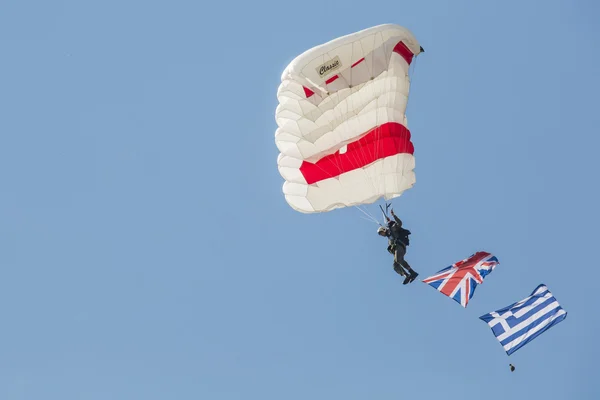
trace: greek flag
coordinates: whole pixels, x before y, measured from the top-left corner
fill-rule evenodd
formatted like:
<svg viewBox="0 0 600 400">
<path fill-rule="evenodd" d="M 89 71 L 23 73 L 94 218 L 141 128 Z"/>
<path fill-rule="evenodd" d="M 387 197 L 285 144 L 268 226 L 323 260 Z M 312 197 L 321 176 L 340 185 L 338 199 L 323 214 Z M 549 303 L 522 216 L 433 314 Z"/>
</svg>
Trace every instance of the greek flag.
<svg viewBox="0 0 600 400">
<path fill-rule="evenodd" d="M 493 333 L 508 355 L 510 355 L 540 335 L 551 327 L 566 319 L 567 312 L 560 305 L 556 299 L 544 284 L 540 284 L 529 297 L 496 311 L 481 316 L 480 319 L 486 322 L 491 328 Z"/>
</svg>

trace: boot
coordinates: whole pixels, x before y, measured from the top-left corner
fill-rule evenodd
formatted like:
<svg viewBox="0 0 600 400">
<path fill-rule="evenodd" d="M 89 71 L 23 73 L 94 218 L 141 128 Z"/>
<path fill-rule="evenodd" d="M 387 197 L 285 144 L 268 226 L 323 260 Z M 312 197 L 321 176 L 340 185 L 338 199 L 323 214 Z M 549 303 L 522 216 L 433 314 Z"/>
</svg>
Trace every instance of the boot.
<svg viewBox="0 0 600 400">
<path fill-rule="evenodd" d="M 413 282 L 417 277 L 419 274 L 411 268 L 409 268 L 409 272 L 410 274 L 408 278 L 409 280 L 409 282 Z"/>
</svg>

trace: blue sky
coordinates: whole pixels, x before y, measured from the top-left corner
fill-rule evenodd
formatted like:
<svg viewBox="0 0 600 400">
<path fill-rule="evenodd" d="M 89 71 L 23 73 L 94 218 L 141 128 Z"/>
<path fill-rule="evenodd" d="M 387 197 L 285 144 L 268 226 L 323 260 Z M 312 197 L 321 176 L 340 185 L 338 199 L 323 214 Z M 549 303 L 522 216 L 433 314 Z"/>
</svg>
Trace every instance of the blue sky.
<svg viewBox="0 0 600 400">
<path fill-rule="evenodd" d="M 600 348 L 595 334 L 600 327 L 594 281 L 599 277 L 595 257 L 600 198 L 597 175 L 599 66 L 599 6 L 591 1 L 438 1 L 381 1 L 362 4 L 334 0 L 307 2 L 102 1 L 4 1 L 0 6 L 0 321 L 0 398 L 9 400 L 202 399 L 395 399 L 399 398 L 504 399 L 597 399 L 600 393 L 594 382 Z M 274 144 L 276 92 L 281 72 L 298 53 L 333 38 L 382 23 L 396 23 L 410 28 L 427 51 L 416 60 L 407 114 L 416 150 L 417 185 L 393 204 L 413 234 L 407 258 L 422 278 L 481 249 L 495 253 L 501 262 L 464 309 L 420 281 L 403 287 L 373 223 L 363 220 L 356 208 L 309 216 L 295 212 L 283 200 Z M 569 314 L 566 320 L 508 358 L 479 316 L 527 296 L 540 283 L 546 283 Z"/>
</svg>

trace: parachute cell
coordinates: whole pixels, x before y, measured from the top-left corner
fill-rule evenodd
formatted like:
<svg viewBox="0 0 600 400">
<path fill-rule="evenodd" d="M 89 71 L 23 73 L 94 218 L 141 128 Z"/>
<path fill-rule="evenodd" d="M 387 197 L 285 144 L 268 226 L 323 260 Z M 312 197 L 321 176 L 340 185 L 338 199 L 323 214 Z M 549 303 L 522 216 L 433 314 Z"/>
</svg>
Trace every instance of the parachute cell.
<svg viewBox="0 0 600 400">
<path fill-rule="evenodd" d="M 423 50 L 410 31 L 398 25 L 385 24 L 347 35 L 308 50 L 294 59 L 283 72 L 277 95 L 279 103 L 276 110 L 277 129 L 275 133 L 275 141 L 280 153 L 278 157 L 278 169 L 284 179 L 283 192 L 288 203 L 297 211 L 308 213 L 329 211 L 338 208 L 371 203 L 382 197 L 387 200 L 399 196 L 415 184 L 415 168 L 414 149 L 405 114 L 408 99 L 410 82 L 408 73 L 413 57 Z"/>
</svg>

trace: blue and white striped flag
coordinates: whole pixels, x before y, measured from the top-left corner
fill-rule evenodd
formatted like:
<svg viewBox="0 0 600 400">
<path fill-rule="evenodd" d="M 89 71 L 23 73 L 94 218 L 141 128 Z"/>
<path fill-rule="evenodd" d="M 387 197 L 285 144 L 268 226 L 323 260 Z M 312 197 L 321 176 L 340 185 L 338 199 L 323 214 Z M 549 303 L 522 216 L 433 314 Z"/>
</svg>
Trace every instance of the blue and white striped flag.
<svg viewBox="0 0 600 400">
<path fill-rule="evenodd" d="M 496 311 L 481 316 L 480 319 L 484 321 L 491 327 L 492 331 L 508 355 L 510 355 L 531 341 L 551 327 L 562 321 L 566 318 L 567 313 L 560 305 L 556 299 L 543 283 L 533 291 L 529 297 Z"/>
</svg>

